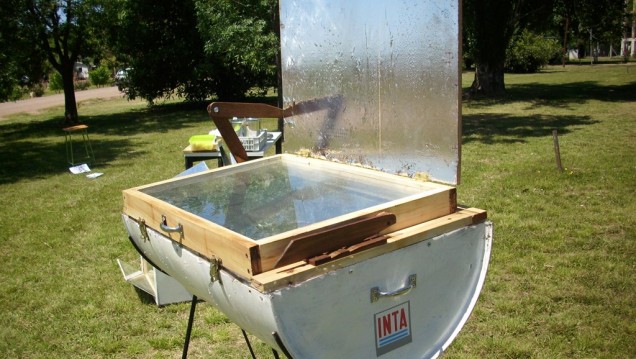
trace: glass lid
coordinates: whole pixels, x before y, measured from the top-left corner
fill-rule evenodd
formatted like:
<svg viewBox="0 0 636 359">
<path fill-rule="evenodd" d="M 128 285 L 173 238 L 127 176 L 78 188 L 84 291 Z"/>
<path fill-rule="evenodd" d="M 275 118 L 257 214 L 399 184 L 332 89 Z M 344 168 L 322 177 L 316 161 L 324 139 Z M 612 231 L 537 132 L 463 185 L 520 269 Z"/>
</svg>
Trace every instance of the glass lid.
<svg viewBox="0 0 636 359">
<path fill-rule="evenodd" d="M 382 204 L 423 192 L 422 188 L 415 186 L 410 187 L 370 177 L 357 176 L 341 171 L 317 169 L 308 162 L 280 160 L 269 163 L 265 166 L 242 166 L 231 171 L 219 171 L 142 189 L 142 192 L 255 240 L 264 238 L 359 210 Z"/>
</svg>

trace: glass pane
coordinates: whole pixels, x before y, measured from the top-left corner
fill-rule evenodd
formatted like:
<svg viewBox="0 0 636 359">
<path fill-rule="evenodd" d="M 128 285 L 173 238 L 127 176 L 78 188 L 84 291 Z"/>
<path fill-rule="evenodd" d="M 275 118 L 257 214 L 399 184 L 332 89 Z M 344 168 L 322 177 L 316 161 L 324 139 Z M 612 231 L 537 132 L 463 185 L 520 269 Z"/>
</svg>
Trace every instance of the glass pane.
<svg viewBox="0 0 636 359">
<path fill-rule="evenodd" d="M 283 92 L 285 105 L 299 104 L 286 129 L 286 150 L 291 153 L 307 149 L 347 162 L 360 162 L 386 171 L 429 175 L 432 179 L 457 184 L 459 163 L 460 76 L 458 35 L 460 31 L 458 1 L 438 0 L 348 0 L 282 0 L 280 4 Z"/>
<path fill-rule="evenodd" d="M 247 167 L 245 171 L 216 172 L 211 175 L 203 175 L 187 181 L 177 182 L 144 189 L 143 192 L 241 234 L 256 240 L 356 211 L 419 193 L 423 190 L 416 187 L 395 186 L 391 183 L 367 178 L 362 179 L 345 173 L 320 170 L 313 170 L 310 165 L 292 162 L 287 163 L 280 161 L 267 166 Z"/>
</svg>

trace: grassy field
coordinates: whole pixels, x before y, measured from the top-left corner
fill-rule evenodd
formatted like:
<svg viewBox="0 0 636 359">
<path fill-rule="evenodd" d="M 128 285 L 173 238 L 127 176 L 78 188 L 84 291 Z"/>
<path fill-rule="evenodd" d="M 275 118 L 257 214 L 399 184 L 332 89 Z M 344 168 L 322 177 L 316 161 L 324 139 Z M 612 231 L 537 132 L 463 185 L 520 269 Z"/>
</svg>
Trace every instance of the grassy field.
<svg viewBox="0 0 636 359">
<path fill-rule="evenodd" d="M 622 65 L 552 67 L 535 75 L 507 75 L 508 94 L 504 100 L 471 100 L 464 103 L 462 184 L 458 186 L 459 202 L 488 210 L 490 219 L 495 223 L 495 239 L 489 274 L 477 307 L 466 326 L 444 357 L 450 358 L 636 358 L 636 151 L 636 66 Z M 0 264 L 0 356 L 8 358 L 180 358 L 189 307 L 188 303 L 160 307 L 123 281 L 116 263 L 117 258 L 132 262 L 138 259 L 121 224 L 121 190 L 171 177 L 183 170 L 182 150 L 191 135 L 205 133 L 212 127 L 203 104 L 187 106 L 172 102 L 148 109 L 143 102 L 113 100 L 82 102 L 79 111 L 90 132 L 97 163 L 91 169 L 105 174 L 94 180 L 68 173 L 60 124 L 63 111 L 61 107 L 36 115 L 19 115 L 0 123 L 0 208 Z M 249 358 L 239 329 L 209 305 L 199 305 L 190 348 L 191 358 Z M 564 173 L 556 170 L 551 131 L 558 130 Z M 269 348 L 253 339 L 258 358 L 273 357 Z M 464 87 L 469 86 L 472 74 L 464 75 Z"/>
</svg>

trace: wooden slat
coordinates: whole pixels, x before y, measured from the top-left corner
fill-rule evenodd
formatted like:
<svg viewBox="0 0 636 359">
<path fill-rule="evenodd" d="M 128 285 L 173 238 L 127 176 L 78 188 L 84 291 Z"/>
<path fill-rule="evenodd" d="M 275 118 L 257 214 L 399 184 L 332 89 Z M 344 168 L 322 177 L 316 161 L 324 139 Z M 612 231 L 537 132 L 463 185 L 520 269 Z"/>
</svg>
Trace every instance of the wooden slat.
<svg viewBox="0 0 636 359">
<path fill-rule="evenodd" d="M 321 265 L 330 261 L 341 258 L 346 256 L 351 255 L 360 251 L 384 244 L 387 242 L 388 236 L 386 235 L 382 235 L 380 236 L 372 237 L 361 242 L 350 246 L 339 249 L 330 253 L 326 253 L 318 256 L 313 257 L 308 259 L 307 262 L 312 265 Z"/>
<path fill-rule="evenodd" d="M 218 131 L 219 131 L 224 142 L 236 160 L 236 162 L 241 163 L 247 161 L 248 159 L 247 153 L 238 136 L 230 122 L 229 118 L 225 118 L 213 117 L 213 121 Z"/>
<path fill-rule="evenodd" d="M 297 262 L 284 267 L 278 268 L 256 275 L 252 277 L 252 286 L 262 292 L 269 292 L 289 285 L 293 285 L 324 273 L 346 267 L 383 254 L 403 248 L 421 241 L 426 240 L 463 227 L 483 222 L 486 218 L 486 211 L 474 208 L 461 209 L 454 213 L 419 224 L 387 235 L 388 239 L 386 244 L 368 249 L 343 258 L 334 260 L 323 265 L 316 266 L 302 262 Z"/>
<path fill-rule="evenodd" d="M 380 234 L 386 234 L 455 212 L 456 208 L 456 201 L 455 188 L 444 186 L 437 190 L 430 191 L 418 196 L 413 196 L 402 200 L 390 202 L 385 205 L 376 206 L 341 216 L 277 235 L 258 242 L 261 260 L 262 271 L 268 271 L 274 269 L 278 259 L 293 237 L 325 227 L 329 227 L 339 223 L 347 222 L 376 215 L 384 211 L 394 214 L 397 219 L 396 224 L 390 226 L 380 232 Z"/>
<path fill-rule="evenodd" d="M 275 106 L 261 103 L 222 102 L 213 102 L 208 107 L 208 112 L 210 117 L 227 118 L 237 117 L 242 118 L 247 118 L 251 117 L 258 118 L 283 118 L 283 110 Z"/>
<path fill-rule="evenodd" d="M 358 219 L 348 222 L 334 224 L 333 226 L 325 227 L 290 238 L 289 243 L 273 266 L 279 267 L 327 252 L 335 251 L 335 250 L 358 243 L 378 233 L 396 223 L 396 219 L 395 215 L 385 212 L 381 212 L 374 216 Z"/>
</svg>

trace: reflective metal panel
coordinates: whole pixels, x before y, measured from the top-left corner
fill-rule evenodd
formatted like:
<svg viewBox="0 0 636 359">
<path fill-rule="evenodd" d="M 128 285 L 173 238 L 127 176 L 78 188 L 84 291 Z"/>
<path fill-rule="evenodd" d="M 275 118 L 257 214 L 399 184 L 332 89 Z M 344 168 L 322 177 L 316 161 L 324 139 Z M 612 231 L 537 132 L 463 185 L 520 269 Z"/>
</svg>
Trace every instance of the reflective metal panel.
<svg viewBox="0 0 636 359">
<path fill-rule="evenodd" d="M 347 0 L 280 0 L 283 91 L 285 106 L 296 105 L 286 128 L 286 151 L 293 152 L 306 149 L 347 162 L 359 162 L 390 172 L 403 172 L 413 175 L 425 174 L 436 180 L 451 183 L 458 183 L 460 148 L 460 99 L 459 35 L 460 29 L 458 1 L 438 0 Z"/>
</svg>

